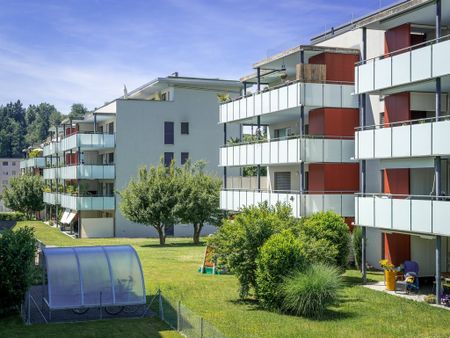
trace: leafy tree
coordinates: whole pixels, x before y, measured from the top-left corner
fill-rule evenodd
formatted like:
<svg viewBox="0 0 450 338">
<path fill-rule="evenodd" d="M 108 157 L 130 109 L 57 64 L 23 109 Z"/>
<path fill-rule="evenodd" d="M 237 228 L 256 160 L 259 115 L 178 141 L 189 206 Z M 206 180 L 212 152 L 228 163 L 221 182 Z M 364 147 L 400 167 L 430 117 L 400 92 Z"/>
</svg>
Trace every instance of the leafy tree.
<svg viewBox="0 0 450 338">
<path fill-rule="evenodd" d="M 209 243 L 215 250 L 215 255 L 219 262 L 225 264 L 229 270 L 237 276 L 240 286 L 240 297 L 246 297 L 252 288 L 257 290 L 256 275 L 257 264 L 256 262 L 261 248 L 268 239 L 274 234 L 287 229 L 298 229 L 299 225 L 299 220 L 294 218 L 291 214 L 291 207 L 287 204 L 277 204 L 275 207 L 269 206 L 267 202 L 263 202 L 257 206 L 244 207 L 242 211 L 235 216 L 234 220 L 225 220 L 223 224 L 215 234 L 209 239 Z"/>
<path fill-rule="evenodd" d="M 191 166 L 189 162 L 184 165 L 182 174 L 178 176 L 180 180 L 179 184 L 180 190 L 178 196 L 178 202 L 176 208 L 176 212 L 182 223 L 192 224 L 194 228 L 193 241 L 195 244 L 199 244 L 201 231 L 205 223 L 208 223 L 217 225 L 223 217 L 223 213 L 220 209 L 220 199 L 221 179 L 205 174 L 204 170 L 205 163 L 201 161 L 195 163 Z"/>
<path fill-rule="evenodd" d="M 79 103 L 73 103 L 71 107 L 71 111 L 68 116 L 69 118 L 73 119 L 80 118 L 84 116 L 89 112 L 88 110 L 83 104 Z"/>
<path fill-rule="evenodd" d="M 5 315 L 15 308 L 17 310 L 24 298 L 26 292 L 31 284 L 34 276 L 33 272 L 33 268 L 36 243 L 32 228 L 25 227 L 15 231 L 9 229 L 4 231 L 0 237 L 0 315 Z"/>
<path fill-rule="evenodd" d="M 20 101 L 14 102 L 16 103 L 11 102 L 5 105 L 7 106 L 0 105 L 0 157 L 18 157 L 22 156 L 22 151 L 25 147 L 24 137 L 26 128 L 25 111 Z"/>
<path fill-rule="evenodd" d="M 9 186 L 5 187 L 1 197 L 4 202 L 5 206 L 15 211 L 23 212 L 31 219 L 34 213 L 43 209 L 44 207 L 43 197 L 44 183 L 41 176 L 27 175 L 15 177 L 9 181 Z"/>
<path fill-rule="evenodd" d="M 48 131 L 51 125 L 52 127 L 51 121 L 56 122 L 61 120 L 61 115 L 54 106 L 47 103 L 42 103 L 38 105 L 30 105 L 27 109 L 26 114 L 27 128 L 26 141 L 28 145 L 31 145 L 42 142 L 48 135 Z"/>
<path fill-rule="evenodd" d="M 173 160 L 169 167 L 165 167 L 162 159 L 157 167 L 152 166 L 148 169 L 144 167 L 140 169 L 137 177 L 132 179 L 124 190 L 118 193 L 121 198 L 120 209 L 125 218 L 133 222 L 144 224 L 155 228 L 158 233 L 161 245 L 165 244 L 166 235 L 165 230 L 166 227 L 177 223 L 178 219 L 176 211 L 178 200 L 177 194 L 179 189 L 178 183 L 180 174 Z"/>
</svg>

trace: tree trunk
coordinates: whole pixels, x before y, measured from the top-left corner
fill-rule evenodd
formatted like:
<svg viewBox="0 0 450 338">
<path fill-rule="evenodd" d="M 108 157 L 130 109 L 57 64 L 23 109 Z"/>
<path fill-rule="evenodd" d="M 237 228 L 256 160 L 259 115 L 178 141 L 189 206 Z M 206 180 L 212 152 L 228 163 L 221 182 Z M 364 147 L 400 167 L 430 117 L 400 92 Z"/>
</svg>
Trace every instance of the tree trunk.
<svg viewBox="0 0 450 338">
<path fill-rule="evenodd" d="M 193 240 L 194 244 L 199 244 L 200 242 L 200 237 L 201 231 L 203 227 L 203 224 L 201 223 L 196 223 L 198 224 L 193 224 L 194 229 Z"/>
<path fill-rule="evenodd" d="M 160 243 L 161 246 L 165 245 L 165 239 L 166 239 L 164 226 L 159 225 L 161 226 L 156 227 L 156 229 L 158 232 Z"/>
</svg>

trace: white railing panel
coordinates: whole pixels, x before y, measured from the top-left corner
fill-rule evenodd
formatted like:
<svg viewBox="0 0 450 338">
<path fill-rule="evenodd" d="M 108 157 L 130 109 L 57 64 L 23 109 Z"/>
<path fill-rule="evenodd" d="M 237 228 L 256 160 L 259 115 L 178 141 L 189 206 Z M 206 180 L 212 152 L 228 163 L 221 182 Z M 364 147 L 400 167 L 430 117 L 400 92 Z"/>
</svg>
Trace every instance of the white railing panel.
<svg viewBox="0 0 450 338">
<path fill-rule="evenodd" d="M 431 225 L 432 217 L 432 200 L 411 200 L 411 228 L 405 229 L 406 230 L 428 233 L 432 233 L 432 223 Z"/>
<path fill-rule="evenodd" d="M 270 91 L 266 91 L 262 93 L 262 109 L 261 114 L 265 114 L 270 113 Z"/>
<path fill-rule="evenodd" d="M 378 197 L 380 198 L 375 198 L 375 227 L 384 228 L 392 228 L 392 201 L 390 198 L 386 197 Z"/>
<path fill-rule="evenodd" d="M 441 121 L 439 122 L 433 123 L 432 128 L 433 128 L 433 132 L 432 147 L 434 155 L 450 155 L 450 144 L 449 140 L 450 132 L 450 121 Z"/>
<path fill-rule="evenodd" d="M 253 95 L 246 98 L 247 112 L 247 117 L 251 117 L 255 116 L 254 96 L 255 95 Z"/>
<path fill-rule="evenodd" d="M 267 155 L 269 155 L 269 162 L 266 162 L 264 161 L 265 157 L 266 154 L 265 154 L 267 147 L 266 148 L 263 144 L 263 163 L 265 163 L 278 164 L 279 162 L 278 158 L 279 154 L 279 142 L 277 141 L 273 142 L 270 142 L 268 148 L 270 149 Z"/>
<path fill-rule="evenodd" d="M 433 45 L 432 57 L 433 63 L 433 68 L 432 72 L 434 77 L 439 76 L 446 75 L 450 74 L 450 64 L 448 56 L 450 55 L 450 40 L 447 40 Z"/>
<path fill-rule="evenodd" d="M 228 205 L 227 200 L 228 191 L 222 190 L 220 192 L 220 208 L 224 210 L 228 210 L 230 209 Z"/>
<path fill-rule="evenodd" d="M 324 161 L 327 162 L 341 162 L 342 160 L 342 154 L 341 150 L 342 146 L 342 140 L 338 139 L 324 139 L 323 141 L 324 145 L 323 147 L 324 151 L 323 155 L 324 157 Z"/>
<path fill-rule="evenodd" d="M 262 94 L 255 94 L 254 96 L 255 116 L 263 114 L 262 113 Z"/>
<path fill-rule="evenodd" d="M 341 195 L 342 201 L 342 216 L 353 217 L 355 216 L 355 196 L 352 194 L 343 194 Z"/>
<path fill-rule="evenodd" d="M 392 128 L 392 157 L 405 157 L 410 156 L 410 148 L 411 126 L 401 126 L 399 127 Z"/>
<path fill-rule="evenodd" d="M 449 223 L 450 207 L 450 201 L 433 201 L 433 233 L 439 234 L 447 236 L 450 236 L 450 227 Z"/>
<path fill-rule="evenodd" d="M 411 81 L 418 81 L 427 79 L 431 77 L 431 62 L 432 46 L 425 46 L 425 47 L 417 49 L 411 51 Z"/>
<path fill-rule="evenodd" d="M 230 102 L 226 104 L 227 116 L 227 121 L 232 121 L 233 119 L 233 111 L 232 106 L 233 108 L 233 104 L 234 103 Z"/>
<path fill-rule="evenodd" d="M 364 130 L 358 132 L 358 150 L 357 148 L 359 158 L 373 158 L 374 156 L 374 134 L 375 130 Z"/>
<path fill-rule="evenodd" d="M 232 210 L 239 210 L 241 207 L 242 206 L 240 201 L 239 198 L 239 191 L 233 191 L 231 192 L 232 198 Z"/>
<path fill-rule="evenodd" d="M 310 162 L 322 162 L 324 157 L 323 148 L 323 139 L 320 139 L 309 138 L 302 140 L 303 145 L 303 149 L 301 149 L 301 154 L 305 160 L 305 161 Z"/>
<path fill-rule="evenodd" d="M 342 103 L 342 107 L 353 108 L 357 108 L 358 106 L 358 95 L 354 95 L 355 87 L 352 85 L 343 85 L 341 86 L 342 90 L 342 97 L 341 101 Z"/>
<path fill-rule="evenodd" d="M 300 140 L 298 139 L 291 139 L 287 141 L 288 143 L 288 155 L 287 153 L 288 158 L 287 162 L 292 163 L 298 163 L 300 159 L 299 154 L 299 146 Z"/>
<path fill-rule="evenodd" d="M 299 84 L 297 83 L 295 83 L 288 86 L 287 85 L 288 91 L 288 108 L 293 108 L 298 106 L 299 104 Z"/>
<path fill-rule="evenodd" d="M 287 109 L 288 107 L 288 90 L 287 86 L 283 86 L 285 87 L 281 87 L 278 89 L 279 95 L 279 109 L 282 110 Z"/>
<path fill-rule="evenodd" d="M 342 100 L 341 102 L 342 96 L 341 91 L 342 85 L 334 84 L 324 84 L 323 87 L 323 106 L 326 107 L 342 107 Z"/>
<path fill-rule="evenodd" d="M 358 211 L 358 215 L 359 219 L 357 220 L 357 224 L 374 227 L 374 201 L 373 197 L 357 197 L 357 204 L 359 207 Z"/>
<path fill-rule="evenodd" d="M 262 144 L 260 143 L 258 143 L 254 145 L 255 153 L 255 163 L 257 164 L 261 164 L 262 162 Z"/>
<path fill-rule="evenodd" d="M 247 165 L 248 164 L 247 159 L 247 146 L 249 145 L 240 145 L 237 150 L 239 151 L 240 155 L 240 162 L 239 162 L 241 166 Z"/>
<path fill-rule="evenodd" d="M 377 86 L 377 88 L 381 88 L 403 84 L 410 82 L 410 76 L 411 72 L 410 67 L 410 52 L 406 52 L 395 56 L 389 59 L 385 59 L 389 61 L 392 60 L 392 83 L 387 85 Z M 377 69 L 376 77 L 379 73 Z M 377 63 L 379 62 L 381 61 L 377 61 Z"/>
<path fill-rule="evenodd" d="M 227 156 L 227 164 L 229 165 L 233 165 L 234 163 L 234 156 L 233 151 L 234 147 L 228 147 L 226 148 Z"/>
<path fill-rule="evenodd" d="M 373 90 L 374 88 L 374 69 L 373 65 L 374 61 L 372 60 L 370 61 L 369 61 L 365 64 L 358 66 L 358 75 L 357 79 L 358 83 L 357 82 L 358 93 L 361 93 Z"/>
<path fill-rule="evenodd" d="M 233 165 L 239 165 L 240 163 L 240 146 L 236 146 L 232 147 L 229 148 L 232 148 L 233 156 Z"/>
<path fill-rule="evenodd" d="M 323 197 L 324 203 L 322 211 L 329 210 L 333 211 L 338 214 L 341 214 L 342 210 L 342 204 L 341 206 L 342 199 L 342 195 L 328 194 L 322 195 Z"/>
<path fill-rule="evenodd" d="M 304 104 L 310 106 L 315 106 L 322 107 L 323 105 L 323 85 L 321 84 L 307 83 L 304 87 L 305 96 L 304 100 Z"/>
<path fill-rule="evenodd" d="M 278 152 L 278 163 L 288 163 L 288 140 L 280 140 L 280 141 L 276 143 L 279 143 Z"/>
<path fill-rule="evenodd" d="M 425 156 L 430 155 L 432 150 L 431 147 L 432 143 L 431 132 L 431 123 L 425 123 L 423 124 L 416 124 L 412 126 L 411 135 L 412 142 L 411 146 L 412 150 L 412 156 Z"/>
<path fill-rule="evenodd" d="M 254 164 L 256 162 L 255 159 L 255 149 L 256 145 L 254 144 L 248 144 L 247 147 L 247 164 Z"/>
<path fill-rule="evenodd" d="M 234 120 L 238 120 L 241 116 L 240 115 L 240 104 L 241 100 L 236 100 L 232 102 L 233 104 L 233 118 Z"/>
<path fill-rule="evenodd" d="M 270 159 L 270 143 L 266 143 L 268 142 L 264 143 L 261 143 L 261 150 L 262 154 L 261 163 L 269 163 Z"/>
<path fill-rule="evenodd" d="M 383 129 L 379 129 L 375 130 L 375 157 L 380 158 L 386 158 L 391 157 L 391 148 L 392 144 L 391 135 L 391 129 L 389 128 L 381 128 Z"/>
<path fill-rule="evenodd" d="M 410 200 L 406 199 L 392 199 L 392 223 L 394 228 L 398 230 L 409 230 L 411 222 L 411 205 Z"/>
<path fill-rule="evenodd" d="M 275 89 L 275 90 L 270 91 L 270 110 L 271 112 L 275 112 L 279 110 L 279 89 Z"/>
<path fill-rule="evenodd" d="M 376 60 L 375 63 L 375 75 L 374 73 L 375 79 L 374 84 L 375 88 L 381 88 L 386 87 L 391 85 L 392 74 L 391 71 L 391 58 L 385 58 L 387 59 Z"/>
<path fill-rule="evenodd" d="M 355 141 L 353 140 L 342 140 L 342 160 L 343 162 L 347 162 L 354 161 L 353 159 L 355 158 Z"/>
</svg>

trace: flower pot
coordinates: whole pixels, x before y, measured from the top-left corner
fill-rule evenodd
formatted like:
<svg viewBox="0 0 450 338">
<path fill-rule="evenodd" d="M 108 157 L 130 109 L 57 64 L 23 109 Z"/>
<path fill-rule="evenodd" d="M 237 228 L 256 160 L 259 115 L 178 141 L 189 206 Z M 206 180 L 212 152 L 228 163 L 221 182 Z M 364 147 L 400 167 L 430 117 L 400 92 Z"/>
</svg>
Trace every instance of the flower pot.
<svg viewBox="0 0 450 338">
<path fill-rule="evenodd" d="M 386 290 L 393 291 L 395 291 L 396 287 L 396 271 L 389 271 L 385 270 L 384 272 L 385 276 L 385 282 Z"/>
</svg>

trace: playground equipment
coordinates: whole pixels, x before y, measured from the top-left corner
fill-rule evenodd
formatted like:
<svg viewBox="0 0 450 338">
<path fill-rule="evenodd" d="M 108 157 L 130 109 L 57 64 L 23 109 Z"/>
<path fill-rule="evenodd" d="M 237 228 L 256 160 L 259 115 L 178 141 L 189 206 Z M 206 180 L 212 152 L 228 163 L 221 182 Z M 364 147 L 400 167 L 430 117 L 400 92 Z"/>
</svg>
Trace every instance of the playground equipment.
<svg viewBox="0 0 450 338">
<path fill-rule="evenodd" d="M 205 249 L 202 265 L 199 267 L 198 272 L 205 274 L 219 275 L 222 274 L 226 273 L 225 269 L 222 267 L 216 265 L 216 261 L 214 259 L 214 248 L 209 245 L 207 245 Z"/>
</svg>

